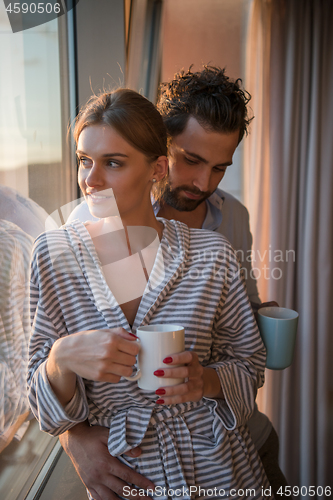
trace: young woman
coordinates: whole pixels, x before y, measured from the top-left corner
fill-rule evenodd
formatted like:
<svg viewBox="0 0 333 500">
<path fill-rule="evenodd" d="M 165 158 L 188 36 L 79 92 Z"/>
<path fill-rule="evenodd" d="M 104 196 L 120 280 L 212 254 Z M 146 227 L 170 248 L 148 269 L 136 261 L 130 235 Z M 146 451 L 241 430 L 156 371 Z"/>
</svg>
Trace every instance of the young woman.
<svg viewBox="0 0 333 500">
<path fill-rule="evenodd" d="M 120 89 L 91 99 L 78 116 L 74 132 L 79 164 L 79 182 L 92 214 L 99 218 L 97 222 L 85 224 L 76 221 L 43 235 L 36 240 L 32 263 L 31 290 L 33 319 L 28 380 L 30 405 L 43 430 L 56 436 L 82 421 L 109 428 L 109 452 L 154 482 L 157 489 L 152 498 L 221 498 L 225 496 L 263 498 L 262 488 L 268 487 L 261 464 L 244 424 L 253 410 L 256 392 L 263 382 L 265 353 L 240 274 L 237 259 L 228 242 L 219 234 L 189 228 L 180 222 L 155 218 L 150 199 L 152 183 L 162 180 L 167 170 L 167 138 L 161 117 L 152 104 L 134 91 Z M 123 378 L 131 375 L 138 348 L 134 335 L 139 325 L 170 323 L 184 325 L 186 350 L 168 359 L 169 365 L 158 377 L 184 378 L 185 382 L 176 386 L 159 388 L 155 393 L 139 389 L 137 383 Z M 139 445 L 143 451 L 139 457 L 123 456 L 125 452 Z M 123 491 L 124 499 L 130 492 Z"/>
</svg>

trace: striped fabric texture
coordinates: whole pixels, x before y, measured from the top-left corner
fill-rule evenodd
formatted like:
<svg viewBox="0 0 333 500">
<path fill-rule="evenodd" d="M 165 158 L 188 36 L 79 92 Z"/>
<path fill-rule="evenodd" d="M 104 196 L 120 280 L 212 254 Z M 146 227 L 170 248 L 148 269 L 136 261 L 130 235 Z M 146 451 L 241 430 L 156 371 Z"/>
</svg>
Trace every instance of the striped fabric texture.
<svg viewBox="0 0 333 500">
<path fill-rule="evenodd" d="M 75 221 L 58 230 L 45 233 L 35 241 L 31 274 L 31 296 L 32 334 L 30 343 L 28 381 L 30 405 L 43 430 L 57 436 L 77 423 L 88 419 L 91 425 L 102 425 L 110 429 L 108 446 L 110 453 L 153 481 L 160 489 L 152 498 L 221 498 L 230 494 L 234 498 L 249 498 L 248 490 L 252 489 L 251 498 L 263 498 L 262 488 L 269 488 L 258 456 L 245 425 L 253 410 L 257 388 L 264 383 L 265 352 L 239 270 L 237 259 L 228 241 L 219 234 L 190 228 L 179 222 L 160 219 L 164 225 L 163 236 L 147 287 L 141 301 L 132 330 L 105 281 L 102 268 L 92 240 L 83 223 Z M 117 384 L 90 381 L 77 377 L 77 388 L 74 397 L 65 408 L 59 403 L 47 379 L 45 364 L 52 345 L 58 338 L 84 330 L 121 327 L 134 333 L 139 326 L 160 323 L 184 325 L 186 350 L 195 350 L 202 365 L 214 368 L 218 373 L 225 398 L 216 400 L 205 398 L 199 401 L 169 406 L 157 406 L 155 393 L 139 389 L 137 383 L 123 379 Z M 139 444 L 144 452 L 137 458 L 130 458 L 123 453 Z M 212 496 L 211 488 L 221 491 Z"/>
<path fill-rule="evenodd" d="M 28 358 L 28 347 L 30 331 L 29 304 L 29 269 L 30 259 L 33 242 L 32 238 L 11 222 L 0 220 L 0 402 L 0 439 L 5 438 L 6 431 L 24 414 L 28 412 L 29 408 L 26 392 L 26 374 Z"/>
</svg>

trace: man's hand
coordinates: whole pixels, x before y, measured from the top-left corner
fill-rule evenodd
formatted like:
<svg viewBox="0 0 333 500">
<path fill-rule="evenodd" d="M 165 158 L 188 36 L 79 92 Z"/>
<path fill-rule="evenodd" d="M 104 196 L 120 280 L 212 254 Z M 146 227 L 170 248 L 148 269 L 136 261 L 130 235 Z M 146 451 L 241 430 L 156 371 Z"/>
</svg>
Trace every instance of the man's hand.
<svg viewBox="0 0 333 500">
<path fill-rule="evenodd" d="M 71 459 L 76 470 L 80 478 L 95 500 L 110 500 L 119 499 L 118 495 L 123 496 L 123 487 L 134 484 L 141 489 L 154 489 L 154 484 L 147 479 L 120 462 L 117 458 L 110 455 L 107 445 L 108 439 L 108 429 L 104 427 L 96 426 L 91 427 L 85 422 L 76 426 L 60 436 L 60 441 L 65 451 Z M 139 456 L 141 452 L 140 448 L 135 448 L 126 454 L 130 456 Z M 130 500 L 137 500 L 138 496 L 138 491 L 136 495 L 126 497 Z M 150 498 L 145 496 L 139 498 Z"/>
<path fill-rule="evenodd" d="M 259 304 L 255 303 L 251 303 L 251 304 L 254 314 L 256 320 L 257 322 L 258 316 L 258 310 L 265 307 L 279 307 L 279 305 L 278 303 L 274 301 L 269 301 L 271 302 L 266 302 Z"/>
<path fill-rule="evenodd" d="M 279 307 L 279 304 L 275 301 L 271 301 L 269 302 L 265 302 L 259 305 L 258 309 L 260 309 L 266 307 Z"/>
</svg>

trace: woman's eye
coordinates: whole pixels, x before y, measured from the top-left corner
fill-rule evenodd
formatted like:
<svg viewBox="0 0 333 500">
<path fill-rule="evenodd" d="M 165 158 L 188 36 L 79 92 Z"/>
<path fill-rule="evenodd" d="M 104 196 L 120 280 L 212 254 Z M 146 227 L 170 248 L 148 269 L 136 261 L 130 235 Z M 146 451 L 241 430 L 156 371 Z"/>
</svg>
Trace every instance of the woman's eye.
<svg viewBox="0 0 333 500">
<path fill-rule="evenodd" d="M 108 166 L 112 168 L 115 168 L 120 166 L 119 163 L 118 163 L 113 160 L 109 160 L 107 163 L 107 167 Z"/>
<path fill-rule="evenodd" d="M 78 157 L 78 161 L 80 166 L 87 167 L 91 166 L 91 160 L 87 159 L 89 158 L 83 157 Z"/>
</svg>

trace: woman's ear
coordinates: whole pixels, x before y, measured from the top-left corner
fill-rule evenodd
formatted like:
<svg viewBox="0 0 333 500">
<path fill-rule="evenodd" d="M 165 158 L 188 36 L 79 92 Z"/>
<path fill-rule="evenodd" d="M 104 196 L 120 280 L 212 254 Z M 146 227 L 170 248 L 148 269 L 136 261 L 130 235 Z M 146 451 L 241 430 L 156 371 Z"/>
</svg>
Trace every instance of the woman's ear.
<svg viewBox="0 0 333 500">
<path fill-rule="evenodd" d="M 153 163 L 153 170 L 152 179 L 156 179 L 155 180 L 154 182 L 158 182 L 162 180 L 167 174 L 168 170 L 168 160 L 166 156 L 159 156 Z"/>
</svg>

